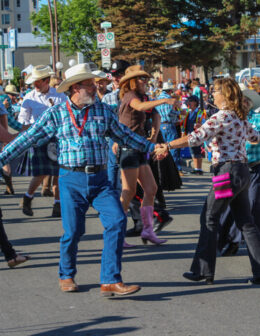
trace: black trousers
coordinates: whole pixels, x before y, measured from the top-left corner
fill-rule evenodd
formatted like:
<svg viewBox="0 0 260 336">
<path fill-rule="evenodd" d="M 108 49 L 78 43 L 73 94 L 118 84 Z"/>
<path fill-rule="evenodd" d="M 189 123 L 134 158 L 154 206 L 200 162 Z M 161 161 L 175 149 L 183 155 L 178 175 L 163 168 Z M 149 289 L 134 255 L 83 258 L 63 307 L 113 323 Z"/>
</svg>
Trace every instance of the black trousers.
<svg viewBox="0 0 260 336">
<path fill-rule="evenodd" d="M 232 189 L 234 194 L 233 198 L 215 199 L 213 188 L 211 188 L 200 217 L 201 227 L 200 235 L 193 261 L 191 267 L 191 271 L 202 276 L 214 276 L 216 263 L 217 237 L 219 222 L 221 214 L 230 206 L 234 218 L 237 226 L 242 232 L 246 242 L 253 274 L 256 277 L 260 277 L 260 232 L 257 228 L 250 213 L 250 207 L 248 195 L 249 179 L 249 171 L 246 163 L 236 162 L 226 162 L 216 166 L 213 171 L 215 176 L 220 175 L 226 172 L 230 172 Z"/>
<path fill-rule="evenodd" d="M 6 261 L 8 261 L 16 257 L 17 256 L 16 253 L 11 244 L 8 240 L 3 224 L 2 219 L 2 212 L 0 208 L 0 248 L 5 257 Z"/>
</svg>

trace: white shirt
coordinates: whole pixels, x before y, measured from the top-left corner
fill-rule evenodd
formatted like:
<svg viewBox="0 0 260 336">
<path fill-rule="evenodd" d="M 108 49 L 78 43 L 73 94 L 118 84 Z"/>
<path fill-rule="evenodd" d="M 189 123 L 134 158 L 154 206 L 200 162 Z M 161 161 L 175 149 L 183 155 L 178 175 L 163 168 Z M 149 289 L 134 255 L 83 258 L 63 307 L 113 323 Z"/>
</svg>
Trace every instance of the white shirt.
<svg viewBox="0 0 260 336">
<path fill-rule="evenodd" d="M 189 146 L 191 147 L 198 146 L 205 141 L 211 140 L 210 146 L 212 150 L 212 164 L 232 160 L 239 161 L 237 160 L 247 161 L 247 156 L 245 146 L 247 140 L 251 142 L 260 142 L 260 135 L 247 120 L 240 120 L 234 111 L 224 110 L 220 110 L 209 119 L 198 129 L 192 132 L 188 137 Z"/>
<path fill-rule="evenodd" d="M 39 92 L 35 89 L 29 92 L 24 98 L 19 115 L 18 116 L 18 121 L 23 124 L 27 125 L 32 124 L 42 115 L 42 113 L 50 107 L 59 104 L 67 100 L 65 93 L 57 93 L 55 88 L 50 87 L 49 91 L 44 94 Z"/>
</svg>

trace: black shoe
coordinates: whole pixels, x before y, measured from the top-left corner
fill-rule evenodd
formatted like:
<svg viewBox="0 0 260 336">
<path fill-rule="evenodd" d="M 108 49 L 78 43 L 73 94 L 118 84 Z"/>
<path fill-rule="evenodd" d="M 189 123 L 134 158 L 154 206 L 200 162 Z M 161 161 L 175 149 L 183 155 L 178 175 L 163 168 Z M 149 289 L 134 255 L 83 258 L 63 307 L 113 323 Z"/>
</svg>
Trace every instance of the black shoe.
<svg viewBox="0 0 260 336">
<path fill-rule="evenodd" d="M 184 277 L 189 280 L 194 281 L 198 281 L 205 280 L 207 285 L 212 285 L 214 281 L 214 277 L 212 276 L 203 276 L 190 272 L 186 272 L 183 274 L 183 278 Z"/>
<path fill-rule="evenodd" d="M 203 175 L 204 172 L 201 170 L 197 170 L 193 169 L 190 173 L 196 175 Z"/>
<path fill-rule="evenodd" d="M 60 202 L 58 202 L 53 205 L 52 217 L 61 217 L 61 213 Z"/>
<path fill-rule="evenodd" d="M 22 210 L 25 215 L 29 216 L 33 216 L 33 212 L 31 206 L 31 205 L 33 198 L 27 197 L 29 196 L 24 195 L 23 199 L 21 203 Z"/>
<path fill-rule="evenodd" d="M 201 170 L 196 171 L 199 172 L 196 174 L 200 175 L 203 175 L 205 173 Z"/>
<path fill-rule="evenodd" d="M 170 216 L 168 217 L 161 222 L 158 219 L 158 217 L 154 222 L 153 227 L 153 231 L 156 233 L 160 232 L 161 230 L 173 221 L 173 218 Z"/>
<path fill-rule="evenodd" d="M 142 232 L 142 228 L 140 228 L 134 227 L 134 228 L 127 230 L 126 235 L 126 237 L 136 237 L 140 236 L 141 232 Z"/>
<path fill-rule="evenodd" d="M 228 246 L 226 250 L 222 253 L 222 256 L 233 256 L 237 254 L 239 247 L 239 243 L 235 243 L 231 242 Z"/>
<path fill-rule="evenodd" d="M 250 282 L 252 284 L 256 285 L 260 285 L 260 278 L 258 277 L 254 277 L 248 280 L 248 282 Z"/>
</svg>

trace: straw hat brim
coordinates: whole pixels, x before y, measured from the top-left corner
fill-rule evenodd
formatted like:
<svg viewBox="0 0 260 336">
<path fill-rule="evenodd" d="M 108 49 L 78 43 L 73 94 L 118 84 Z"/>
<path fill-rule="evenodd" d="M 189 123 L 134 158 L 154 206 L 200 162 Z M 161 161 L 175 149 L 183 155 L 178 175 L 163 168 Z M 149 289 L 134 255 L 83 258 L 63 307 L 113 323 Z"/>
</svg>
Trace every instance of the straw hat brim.
<svg viewBox="0 0 260 336">
<path fill-rule="evenodd" d="M 130 72 L 121 78 L 119 85 L 121 87 L 124 82 L 130 79 L 138 77 L 144 76 L 148 78 L 152 78 L 152 76 L 146 72 L 142 70 L 138 71 L 134 71 Z"/>
<path fill-rule="evenodd" d="M 19 95 L 19 93 L 14 91 L 5 91 L 6 95 L 7 94 Z"/>
<path fill-rule="evenodd" d="M 35 81 L 43 79 L 52 76 L 50 75 L 55 75 L 55 72 L 48 72 L 50 73 L 41 76 L 33 77 L 32 73 L 31 75 L 30 73 L 25 80 L 25 83 L 29 85 L 34 83 Z"/>
<path fill-rule="evenodd" d="M 106 78 L 106 74 L 101 71 L 94 71 L 90 73 L 84 73 L 76 74 L 67 79 L 66 79 L 57 87 L 56 91 L 59 93 L 65 92 L 69 90 L 70 86 L 77 83 L 88 79 L 97 78 Z M 105 76 L 103 75 L 104 73 L 105 75 Z"/>
</svg>

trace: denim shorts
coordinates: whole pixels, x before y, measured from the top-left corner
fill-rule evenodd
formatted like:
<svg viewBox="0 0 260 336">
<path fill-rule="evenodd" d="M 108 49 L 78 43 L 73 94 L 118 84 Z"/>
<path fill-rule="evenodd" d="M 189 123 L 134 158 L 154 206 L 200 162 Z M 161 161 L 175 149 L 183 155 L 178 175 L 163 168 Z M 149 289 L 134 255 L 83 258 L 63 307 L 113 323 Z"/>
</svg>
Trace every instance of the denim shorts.
<svg viewBox="0 0 260 336">
<path fill-rule="evenodd" d="M 194 147 L 190 147 L 191 156 L 194 158 L 203 158 L 201 151 L 201 146 L 196 146 Z"/>
<path fill-rule="evenodd" d="M 147 153 L 141 152 L 137 150 L 124 147 L 123 147 L 119 150 L 121 151 L 120 156 L 120 167 L 121 169 L 138 168 L 143 165 L 144 165 L 148 164 Z"/>
</svg>

